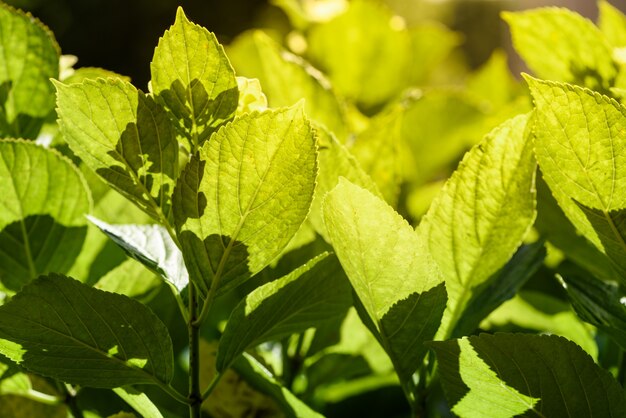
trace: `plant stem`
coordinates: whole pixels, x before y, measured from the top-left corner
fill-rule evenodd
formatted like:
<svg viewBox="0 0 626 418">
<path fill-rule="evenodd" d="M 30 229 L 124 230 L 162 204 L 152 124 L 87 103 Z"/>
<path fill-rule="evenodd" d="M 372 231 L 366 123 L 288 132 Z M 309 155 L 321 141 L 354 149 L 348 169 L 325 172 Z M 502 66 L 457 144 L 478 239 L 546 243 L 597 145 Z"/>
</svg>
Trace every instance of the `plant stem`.
<svg viewBox="0 0 626 418">
<path fill-rule="evenodd" d="M 58 405 L 63 403 L 63 399 L 56 396 L 47 394 L 33 389 L 31 389 L 24 393 L 20 393 L 19 396 L 44 404 L 49 405 Z"/>
<path fill-rule="evenodd" d="M 218 372 L 216 372 L 216 373 L 209 385 L 202 394 L 202 399 L 205 400 L 208 398 L 219 382 L 222 376 L 222 374 Z"/>
<path fill-rule="evenodd" d="M 202 402 L 202 396 L 200 391 L 199 378 L 200 369 L 199 360 L 199 331 L 200 325 L 197 320 L 198 311 L 197 307 L 198 303 L 198 297 L 194 283 L 190 283 L 188 288 L 189 294 L 189 318 L 188 322 L 189 344 L 189 406 L 190 418 L 200 418 L 200 409 Z"/>
<path fill-rule="evenodd" d="M 61 383 L 59 381 L 58 387 L 64 396 L 65 397 L 64 402 L 67 406 L 71 415 L 75 418 L 85 418 L 82 412 L 78 406 L 76 400 L 76 391 L 70 385 Z"/>
</svg>

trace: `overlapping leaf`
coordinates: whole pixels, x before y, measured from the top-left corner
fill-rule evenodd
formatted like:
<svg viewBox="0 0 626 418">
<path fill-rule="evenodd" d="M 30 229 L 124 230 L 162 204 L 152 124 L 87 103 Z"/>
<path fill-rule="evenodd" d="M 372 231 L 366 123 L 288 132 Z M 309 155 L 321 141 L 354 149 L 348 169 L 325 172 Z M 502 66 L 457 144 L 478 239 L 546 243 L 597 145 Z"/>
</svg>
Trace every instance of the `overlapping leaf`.
<svg viewBox="0 0 626 418">
<path fill-rule="evenodd" d="M 235 307 L 221 338 L 216 361 L 216 367 L 219 372 L 224 371 L 238 355 L 248 348 L 270 340 L 276 340 L 295 333 L 302 332 L 323 322 L 346 313 L 352 302 L 350 286 L 336 258 L 328 253 L 324 253 L 286 276 L 257 288 Z"/>
<path fill-rule="evenodd" d="M 477 286 L 485 282 L 507 262 L 521 244 L 535 217 L 535 198 L 534 183 L 536 166 L 530 142 L 526 140 L 525 129 L 527 116 L 518 116 L 495 129 L 467 154 L 432 205 L 419 228 L 444 276 L 448 293 L 448 305 L 441 332 L 445 335 L 457 321 Z"/>
<path fill-rule="evenodd" d="M 233 118 L 236 109 L 239 95 L 234 71 L 215 35 L 204 28 L 189 21 L 180 6 L 177 11 L 175 23 L 160 39 L 151 64 L 151 90 L 173 115 L 173 120 L 180 129 L 180 132 L 188 138 L 193 153 L 220 125 Z"/>
<path fill-rule="evenodd" d="M 307 215 L 312 198 L 317 170 L 315 143 L 313 131 L 300 106 L 261 113 L 247 114 L 220 129 L 190 161 L 181 176 L 174 195 L 175 221 L 190 279 L 205 293 L 212 285 L 226 290 L 268 265 L 282 250 L 297 231 Z"/>
<path fill-rule="evenodd" d="M 40 147 L 31 142 L 8 140 L 1 140 L 0 145 L 0 228 L 0 280 L 6 288 L 16 291 L 23 285 L 40 274 L 51 272 L 67 272 L 80 252 L 87 230 L 84 215 L 90 211 L 91 201 L 84 179 L 70 161 L 54 151 Z"/>
<path fill-rule="evenodd" d="M 7 137 L 35 138 L 44 120 L 54 108 L 54 89 L 49 79 L 59 77 L 59 64 L 60 50 L 51 32 L 40 22 L 29 15 L 1 3 L 0 8 L 0 76 L 0 136 Z"/>
<path fill-rule="evenodd" d="M 536 157 L 546 182 L 565 214 L 577 229 L 602 252 L 606 254 L 622 277 L 626 277 L 626 251 L 624 218 L 626 203 L 626 139 L 623 134 L 626 129 L 626 110 L 615 101 L 592 91 L 569 84 L 537 80 L 527 77 L 537 111 L 534 126 Z"/>
<path fill-rule="evenodd" d="M 40 277 L 25 287 L 9 302 L 0 307 L 0 353 L 31 371 L 73 384 L 96 387 L 109 388 L 141 383 L 168 385 L 173 374 L 173 359 L 172 344 L 166 327 L 147 307 L 127 297 L 98 290 L 67 277 L 52 274 Z"/>
<path fill-rule="evenodd" d="M 178 172 L 178 145 L 166 111 L 151 96 L 147 96 L 130 84 L 119 79 L 99 79 L 95 81 L 85 79 L 84 83 L 67 85 L 57 83 L 57 110 L 63 135 L 70 147 L 88 166 L 122 194 L 159 222 L 166 224 L 171 205 L 170 198 Z"/>
<path fill-rule="evenodd" d="M 521 415 L 551 417 L 572 416 L 599 417 L 617 417 L 626 415 L 626 401 L 621 387 L 607 371 L 597 366 L 589 356 L 575 344 L 561 337 L 523 334 L 503 334 L 489 335 L 484 334 L 461 339 L 430 343 L 437 355 L 442 380 L 446 396 L 453 412 L 462 417 L 508 418 Z"/>
<path fill-rule="evenodd" d="M 407 222 L 383 201 L 367 191 L 341 178 L 338 185 L 326 195 L 324 206 L 324 217 L 331 242 L 367 316 L 366 321 L 389 355 L 400 378 L 406 382 L 419 366 L 426 351 L 423 342 L 432 338 L 439 326 L 445 305 L 446 293 L 442 278 L 435 263 L 424 244 Z"/>
</svg>

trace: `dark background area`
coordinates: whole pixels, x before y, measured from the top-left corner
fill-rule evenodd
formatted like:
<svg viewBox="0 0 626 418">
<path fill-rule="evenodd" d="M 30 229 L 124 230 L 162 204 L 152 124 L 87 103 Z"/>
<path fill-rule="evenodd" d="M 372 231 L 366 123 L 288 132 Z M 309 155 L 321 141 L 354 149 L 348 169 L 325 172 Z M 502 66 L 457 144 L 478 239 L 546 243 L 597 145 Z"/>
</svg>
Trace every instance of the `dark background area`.
<svg viewBox="0 0 626 418">
<path fill-rule="evenodd" d="M 79 59 L 77 67 L 86 66 L 102 67 L 131 77 L 138 87 L 145 90 L 149 79 L 149 63 L 160 36 L 173 23 L 177 6 L 182 6 L 189 19 L 207 28 L 216 34 L 221 43 L 227 44 L 238 34 L 248 28 L 265 26 L 269 22 L 274 26 L 284 27 L 288 25 L 286 16 L 278 8 L 268 5 L 268 0 L 52 0 L 4 0 L 7 4 L 29 11 L 49 26 L 56 36 L 64 54 L 76 55 Z M 500 10 L 510 10 L 551 5 L 566 6 L 595 20 L 597 13 L 596 0 L 385 0 L 391 7 L 406 17 L 413 14 L 407 21 L 424 18 L 440 17 L 452 28 L 464 34 L 466 41 L 464 47 L 470 66 L 475 67 L 485 61 L 495 46 L 506 46 L 509 41 L 506 26 L 499 19 Z M 614 5 L 626 11 L 626 0 L 609 0 Z M 437 8 L 447 7 L 454 12 L 437 13 Z M 431 14 L 427 13 L 432 9 L 436 12 Z"/>
</svg>

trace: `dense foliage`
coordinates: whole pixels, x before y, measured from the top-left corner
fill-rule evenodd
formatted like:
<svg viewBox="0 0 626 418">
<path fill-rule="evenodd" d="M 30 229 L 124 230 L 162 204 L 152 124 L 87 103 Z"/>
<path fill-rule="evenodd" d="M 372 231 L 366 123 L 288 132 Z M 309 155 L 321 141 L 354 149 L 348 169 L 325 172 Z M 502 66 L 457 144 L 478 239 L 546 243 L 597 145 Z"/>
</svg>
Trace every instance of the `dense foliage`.
<svg viewBox="0 0 626 418">
<path fill-rule="evenodd" d="M 0 5 L 0 208 L 0 415 L 16 417 L 172 417 L 329 416 L 594 417 L 626 416 L 626 292 L 626 16 L 601 0 L 599 26 L 566 9 L 549 8 L 504 14 L 516 49 L 532 71 L 520 84 L 509 72 L 504 54 L 498 50 L 478 72 L 467 72 L 455 52 L 459 36 L 430 22 L 410 25 L 375 1 L 356 0 L 324 13 L 296 1 L 278 1 L 294 27 L 284 39 L 271 31 L 249 31 L 224 48 L 210 31 L 189 21 L 181 9 L 158 43 L 150 66 L 152 79 L 145 93 L 122 76 L 99 68 L 74 68 L 75 58 L 62 56 L 51 32 L 31 15 Z"/>
</svg>

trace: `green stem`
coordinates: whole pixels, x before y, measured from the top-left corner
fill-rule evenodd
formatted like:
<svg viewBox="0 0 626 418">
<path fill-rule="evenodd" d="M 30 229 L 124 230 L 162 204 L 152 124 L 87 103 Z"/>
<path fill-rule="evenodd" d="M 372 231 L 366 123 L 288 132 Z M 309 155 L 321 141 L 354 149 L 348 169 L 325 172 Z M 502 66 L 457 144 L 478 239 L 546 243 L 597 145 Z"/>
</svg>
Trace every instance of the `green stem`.
<svg viewBox="0 0 626 418">
<path fill-rule="evenodd" d="M 205 400 L 208 398 L 219 382 L 222 376 L 222 374 L 218 372 L 216 372 L 216 373 L 209 385 L 202 394 L 202 399 Z"/>
<path fill-rule="evenodd" d="M 60 390 L 63 394 L 65 398 L 64 402 L 67 406 L 71 415 L 75 418 L 85 418 L 82 412 L 78 406 L 76 399 L 76 395 L 77 393 L 70 385 L 66 384 L 59 383 L 58 386 Z"/>
<path fill-rule="evenodd" d="M 20 393 L 19 396 L 44 404 L 49 405 L 58 405 L 63 403 L 63 399 L 59 397 L 40 392 L 33 389 L 31 389 L 24 393 Z"/>
<path fill-rule="evenodd" d="M 189 323 L 189 318 L 187 309 L 177 288 L 171 282 L 167 281 L 165 281 L 169 286 L 176 301 L 180 312 L 183 318 L 185 323 Z"/>
<path fill-rule="evenodd" d="M 199 355 L 199 330 L 200 326 L 197 320 L 197 313 L 198 296 L 194 284 L 190 283 L 188 287 L 189 295 L 189 319 L 188 323 L 189 341 L 189 394 L 188 398 L 189 406 L 190 418 L 200 418 L 200 409 L 202 402 L 202 396 L 200 391 L 199 376 L 200 372 Z"/>
<path fill-rule="evenodd" d="M 617 380 L 622 386 L 626 388 L 625 384 L 626 376 L 626 361 L 625 354 L 624 350 L 620 349 L 619 360 L 617 378 Z"/>
</svg>

